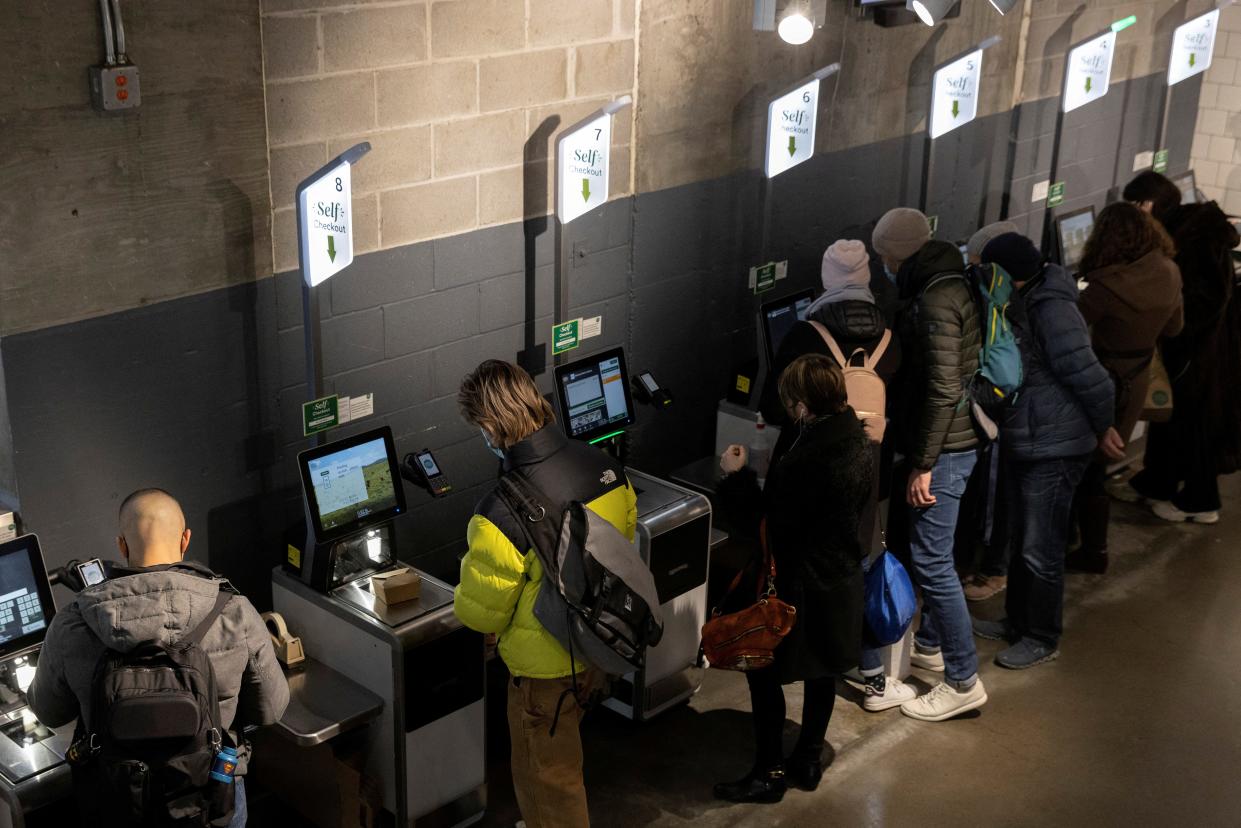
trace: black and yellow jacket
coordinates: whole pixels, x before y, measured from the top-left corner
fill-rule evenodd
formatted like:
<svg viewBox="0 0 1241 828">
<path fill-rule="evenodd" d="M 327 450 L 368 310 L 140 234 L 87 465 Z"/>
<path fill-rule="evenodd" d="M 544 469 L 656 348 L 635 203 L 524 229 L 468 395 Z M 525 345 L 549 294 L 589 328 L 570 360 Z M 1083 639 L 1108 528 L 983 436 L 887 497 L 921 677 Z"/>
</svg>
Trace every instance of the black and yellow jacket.
<svg viewBox="0 0 1241 828">
<path fill-rule="evenodd" d="M 467 528 L 468 551 L 462 561 L 460 583 L 455 592 L 454 610 L 464 625 L 478 631 L 498 634 L 498 651 L 513 675 L 537 678 L 559 678 L 572 674 L 570 655 L 539 623 L 533 612 L 543 576 L 541 565 L 515 516 L 495 489 L 479 502 Z M 636 494 L 621 465 L 598 448 L 570 439 L 553 422 L 507 450 L 504 470 L 517 472 L 554 502 L 579 501 L 633 540 L 636 524 Z M 587 666 L 578 659 L 579 671 Z"/>
</svg>

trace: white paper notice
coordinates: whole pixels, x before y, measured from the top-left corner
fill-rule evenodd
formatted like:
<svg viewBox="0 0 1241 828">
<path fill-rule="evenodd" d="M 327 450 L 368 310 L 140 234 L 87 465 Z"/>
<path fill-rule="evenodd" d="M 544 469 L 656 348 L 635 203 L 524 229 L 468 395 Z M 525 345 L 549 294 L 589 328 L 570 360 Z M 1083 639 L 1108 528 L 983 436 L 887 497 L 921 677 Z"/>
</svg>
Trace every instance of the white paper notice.
<svg viewBox="0 0 1241 828">
<path fill-rule="evenodd" d="M 974 120 L 977 113 L 978 88 L 983 52 L 979 49 L 945 66 L 936 72 L 933 79 L 932 102 L 929 129 L 929 137 L 934 139 Z"/>
<path fill-rule="evenodd" d="M 1217 8 L 1186 23 L 1177 28 L 1174 33 L 1167 80 L 1169 86 L 1176 84 L 1188 78 L 1206 71 L 1212 63 L 1214 43 L 1221 10 Z"/>
<path fill-rule="evenodd" d="M 1113 57 L 1117 34 L 1113 31 L 1109 31 L 1069 52 L 1066 73 L 1066 84 L 1063 101 L 1063 111 L 1067 113 L 1105 96 L 1109 88 Z"/>
<path fill-rule="evenodd" d="M 1045 200 L 1048 196 L 1050 185 L 1050 180 L 1044 180 L 1033 185 L 1031 199 L 1032 202 L 1037 202 Z"/>
<path fill-rule="evenodd" d="M 820 80 L 814 80 L 772 101 L 768 109 L 767 146 L 765 171 L 766 177 L 771 178 L 811 158 L 814 152 L 815 136 Z"/>
<path fill-rule="evenodd" d="M 1133 171 L 1136 172 L 1141 170 L 1148 169 L 1153 166 L 1154 160 L 1154 151 L 1144 151 L 1136 154 L 1134 158 L 1133 167 Z"/>
<path fill-rule="evenodd" d="M 351 421 L 364 417 L 372 415 L 374 411 L 373 393 L 368 393 L 363 395 L 349 398 L 348 403 L 349 417 Z"/>
<path fill-rule="evenodd" d="M 343 163 L 328 172 L 299 194 L 299 218 L 301 222 L 301 259 L 304 270 L 303 276 L 307 284 L 314 287 L 349 265 L 354 257 L 351 228 L 351 176 L 349 163 Z"/>
<path fill-rule="evenodd" d="M 601 335 L 602 329 L 602 315 L 589 318 L 583 318 L 581 321 L 579 339 L 585 339 Z"/>
<path fill-rule="evenodd" d="M 347 423 L 352 419 L 350 415 L 350 398 L 346 396 L 338 396 L 338 404 L 337 425 L 343 425 Z"/>
</svg>

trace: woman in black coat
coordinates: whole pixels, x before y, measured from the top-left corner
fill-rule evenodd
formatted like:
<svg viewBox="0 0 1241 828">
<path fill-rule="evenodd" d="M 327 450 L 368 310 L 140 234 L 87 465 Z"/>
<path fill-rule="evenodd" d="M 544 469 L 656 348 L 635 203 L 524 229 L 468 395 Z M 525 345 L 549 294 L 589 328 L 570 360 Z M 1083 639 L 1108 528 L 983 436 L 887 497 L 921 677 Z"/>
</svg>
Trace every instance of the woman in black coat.
<svg viewBox="0 0 1241 828">
<path fill-rule="evenodd" d="M 736 802 L 778 802 L 789 783 L 806 790 L 815 790 L 822 775 L 821 754 L 835 698 L 835 677 L 857 665 L 862 634 L 863 554 L 857 529 L 871 492 L 873 463 L 871 447 L 858 419 L 848 405 L 842 372 L 831 358 L 813 353 L 795 359 L 780 377 L 779 392 L 790 421 L 786 428 L 797 430 L 797 439 L 769 471 L 764 491 L 760 491 L 754 471 L 746 466 L 747 454 L 744 446 L 730 445 L 720 460 L 726 476 L 717 492 L 738 533 L 755 536 L 765 515 L 768 544 L 777 568 L 776 587 L 779 597 L 797 608 L 796 625 L 776 650 L 774 666 L 747 673 L 754 716 L 757 754 L 753 770 L 739 781 L 715 786 L 716 797 Z M 792 756 L 785 762 L 781 746 L 785 707 L 782 685 L 798 681 L 806 685 L 801 733 Z M 757 585 L 752 581 L 744 596 L 756 595 Z"/>
</svg>

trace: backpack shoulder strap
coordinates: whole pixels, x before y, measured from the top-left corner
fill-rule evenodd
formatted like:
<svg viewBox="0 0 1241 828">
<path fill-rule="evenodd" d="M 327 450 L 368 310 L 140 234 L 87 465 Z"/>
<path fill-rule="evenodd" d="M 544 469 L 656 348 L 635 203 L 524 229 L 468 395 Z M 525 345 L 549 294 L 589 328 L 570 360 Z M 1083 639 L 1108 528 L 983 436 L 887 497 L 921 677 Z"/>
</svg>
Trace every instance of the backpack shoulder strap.
<svg viewBox="0 0 1241 828">
<path fill-rule="evenodd" d="M 501 476 L 499 483 L 499 494 L 509 507 L 524 536 L 540 560 L 546 570 L 554 563 L 560 528 L 559 515 L 554 513 L 554 508 L 542 493 L 520 474 L 511 471 Z"/>
<path fill-rule="evenodd" d="M 847 367 L 848 363 L 835 339 L 824 325 L 814 320 L 807 320 L 816 330 L 827 346 L 831 354 L 841 368 Z"/>
<path fill-rule="evenodd" d="M 878 364 L 890 343 L 891 339 L 891 330 L 886 328 L 878 344 L 873 352 L 865 358 L 864 363 L 865 367 L 872 370 Z"/>
<path fill-rule="evenodd" d="M 192 645 L 198 645 L 204 637 L 214 622 L 222 613 L 225 607 L 232 597 L 232 593 L 225 589 L 225 582 L 221 582 L 220 588 L 214 605 L 207 615 L 194 629 L 180 639 L 176 645 L 180 648 L 185 648 Z"/>
</svg>

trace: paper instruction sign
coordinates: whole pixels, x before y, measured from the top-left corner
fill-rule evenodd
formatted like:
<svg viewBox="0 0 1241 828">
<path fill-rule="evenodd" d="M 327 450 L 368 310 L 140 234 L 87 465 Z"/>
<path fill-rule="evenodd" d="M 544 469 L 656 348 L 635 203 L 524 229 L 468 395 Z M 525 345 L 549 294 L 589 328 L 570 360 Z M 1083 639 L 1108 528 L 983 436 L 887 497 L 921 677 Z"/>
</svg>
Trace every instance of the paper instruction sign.
<svg viewBox="0 0 1241 828">
<path fill-rule="evenodd" d="M 1109 31 L 1069 51 L 1066 68 L 1066 83 L 1062 107 L 1065 114 L 1105 96 L 1108 91 L 1117 35 L 1115 31 Z"/>
<path fill-rule="evenodd" d="M 1178 27 L 1174 32 L 1167 79 L 1169 87 L 1205 71 L 1211 66 L 1216 34 L 1221 10 L 1217 8 Z"/>
<path fill-rule="evenodd" d="M 979 49 L 937 70 L 933 78 L 932 103 L 929 126 L 929 137 L 935 139 L 974 120 L 977 114 L 979 81 L 984 50 Z"/>
<path fill-rule="evenodd" d="M 766 177 L 771 178 L 810 159 L 814 155 L 815 136 L 820 82 L 817 78 L 769 103 L 765 171 Z"/>
</svg>

